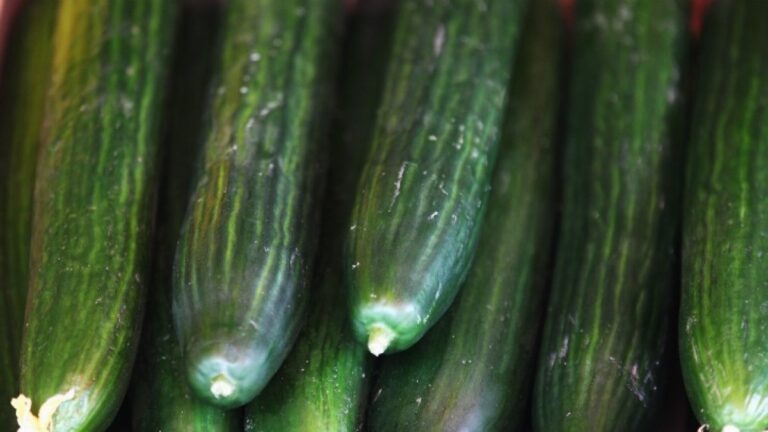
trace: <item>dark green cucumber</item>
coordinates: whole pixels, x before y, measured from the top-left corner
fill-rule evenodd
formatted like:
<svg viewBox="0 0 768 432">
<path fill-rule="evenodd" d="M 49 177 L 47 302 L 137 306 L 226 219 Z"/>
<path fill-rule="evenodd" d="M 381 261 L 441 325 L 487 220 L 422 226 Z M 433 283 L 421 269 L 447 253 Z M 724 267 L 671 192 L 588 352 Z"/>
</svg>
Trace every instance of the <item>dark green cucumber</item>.
<svg viewBox="0 0 768 432">
<path fill-rule="evenodd" d="M 372 139 L 372 150 L 365 164 L 348 233 L 346 260 L 350 290 L 350 304 L 353 327 L 359 340 L 368 342 L 369 349 L 374 355 L 406 349 L 418 341 L 443 314 L 454 299 L 474 253 L 498 145 L 501 121 L 522 8 L 522 0 L 414 0 L 402 2 L 397 20 L 391 58 L 387 72 L 385 88 Z"/>
<path fill-rule="evenodd" d="M 323 228 L 320 242 L 324 247 L 316 262 L 315 287 L 312 293 L 308 319 L 291 353 L 268 386 L 246 409 L 246 430 L 251 432 L 318 431 L 352 432 L 360 430 L 366 400 L 370 365 L 365 347 L 356 341 L 343 308 L 346 293 L 343 278 L 342 248 L 358 179 L 367 153 L 369 140 L 382 87 L 391 32 L 392 8 L 375 8 L 376 0 L 364 0 L 348 22 L 343 68 L 340 81 L 340 115 L 331 137 L 328 189 L 324 206 Z"/>
<path fill-rule="evenodd" d="M 559 110 L 560 24 L 556 0 L 536 0 L 531 2 L 516 59 L 509 99 L 510 105 L 506 119 L 486 214 L 477 251 L 466 280 L 454 304 L 444 318 L 414 348 L 384 359 L 374 390 L 369 415 L 370 431 L 499 431 L 516 430 L 526 416 L 533 375 L 525 372 L 533 368 L 538 331 L 541 320 L 554 223 L 555 150 L 554 142 Z"/>
<path fill-rule="evenodd" d="M 186 383 L 180 349 L 173 326 L 171 302 L 172 265 L 175 247 L 193 183 L 195 163 L 202 149 L 202 118 L 212 66 L 221 7 L 215 3 L 211 5 L 188 5 L 183 8 L 176 37 L 175 61 L 172 69 L 166 137 L 167 151 L 160 180 L 159 205 L 155 246 L 146 321 L 134 376 L 133 395 L 133 430 L 138 432 L 177 431 L 190 431 L 208 432 L 241 430 L 238 410 L 225 411 L 196 399 Z"/>
<path fill-rule="evenodd" d="M 135 354 L 142 315 L 156 160 L 158 144 L 157 134 L 172 24 L 173 3 L 148 0 L 76 0 L 60 2 L 55 21 L 51 83 L 46 102 L 45 124 L 36 173 L 30 263 L 30 279 L 21 356 L 21 392 L 31 399 L 33 413 L 43 405 L 55 409 L 52 431 L 100 430 L 107 426 L 117 410 L 127 386 Z M 29 399 L 20 397 L 15 403 L 25 412 Z"/>
<path fill-rule="evenodd" d="M 51 0 L 38 0 L 27 4 L 22 10 L 11 32 L 12 43 L 9 47 L 0 88 L 0 430 L 12 430 L 16 422 L 12 407 L 7 402 L 18 393 L 18 361 L 27 289 L 29 250 L 31 229 L 33 189 L 39 134 L 43 122 L 45 94 L 49 80 L 53 25 L 57 2 Z"/>
<path fill-rule="evenodd" d="M 222 53 L 215 65 L 218 76 L 205 149 L 204 165 L 188 209 L 176 255 L 174 289 L 174 317 L 182 348 L 187 378 L 196 394 L 210 403 L 228 408 L 244 405 L 258 394 L 279 367 L 294 342 L 302 321 L 318 228 L 316 218 L 323 153 L 321 143 L 330 95 L 338 19 L 341 15 L 341 5 L 335 0 L 233 0 L 229 4 L 224 25 Z"/>
<path fill-rule="evenodd" d="M 679 327 L 682 368 L 688 394 L 698 420 L 707 426 L 709 431 L 762 431 L 768 429 L 768 284 L 765 271 L 768 263 L 768 50 L 765 2 L 758 0 L 722 1 L 714 5 L 704 25 L 688 157 L 683 220 L 683 253 L 681 310 Z"/>
<path fill-rule="evenodd" d="M 665 353 L 672 301 L 675 297 L 674 269 L 678 214 L 679 183 L 675 171 L 680 151 L 682 108 L 679 85 L 686 32 L 686 2 L 663 0 L 579 0 L 576 5 L 573 63 L 564 164 L 563 214 L 552 288 L 540 355 L 533 410 L 536 431 L 617 431 L 652 430 L 653 413 L 662 393 Z"/>
</svg>

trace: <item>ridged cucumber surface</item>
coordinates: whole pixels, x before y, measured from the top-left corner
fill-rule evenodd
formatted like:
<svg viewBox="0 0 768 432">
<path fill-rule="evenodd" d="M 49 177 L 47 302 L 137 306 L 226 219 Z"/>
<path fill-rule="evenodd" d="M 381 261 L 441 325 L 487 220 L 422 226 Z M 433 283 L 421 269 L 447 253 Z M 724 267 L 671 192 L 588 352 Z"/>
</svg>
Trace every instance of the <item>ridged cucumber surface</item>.
<svg viewBox="0 0 768 432">
<path fill-rule="evenodd" d="M 323 214 L 323 228 L 320 243 L 324 248 L 317 261 L 308 320 L 292 352 L 268 386 L 246 409 L 246 430 L 253 432 L 321 431 L 352 432 L 362 429 L 363 413 L 366 404 L 370 364 L 365 347 L 355 340 L 345 308 L 346 291 L 341 253 L 357 183 L 368 148 L 369 139 L 381 91 L 391 33 L 391 8 L 377 9 L 375 0 L 364 0 L 348 20 L 343 67 L 340 77 L 339 115 L 331 135 L 328 185 Z"/>
<path fill-rule="evenodd" d="M 762 431 L 768 428 L 768 280 L 765 271 L 768 267 L 768 46 L 759 41 L 768 40 L 765 3 L 757 0 L 715 2 L 704 23 L 687 161 L 686 191 L 684 196 L 682 292 L 679 331 L 682 368 L 688 395 L 698 420 L 714 432 Z"/>
<path fill-rule="evenodd" d="M 8 48 L 0 85 L 0 430 L 12 430 L 16 423 L 14 412 L 8 401 L 18 393 L 19 354 L 27 289 L 29 252 L 35 167 L 40 130 L 43 122 L 45 94 L 49 80 L 53 25 L 56 8 L 55 0 L 39 0 L 28 4 L 19 14 L 16 23 L 10 31 L 12 42 Z"/>
<path fill-rule="evenodd" d="M 560 100 L 561 25 L 556 0 L 535 0 L 530 3 L 514 69 L 508 109 L 486 214 L 477 251 L 466 280 L 454 304 L 443 319 L 412 349 L 383 359 L 381 371 L 373 388 L 369 419 L 370 431 L 500 431 L 517 430 L 527 417 L 533 375 L 526 372 L 535 368 L 536 343 L 542 317 L 555 216 L 555 142 Z"/>
<path fill-rule="evenodd" d="M 195 4 L 187 1 L 188 6 L 183 7 L 176 36 L 174 60 L 170 76 L 169 109 L 166 122 L 167 131 L 164 138 L 166 149 L 159 179 L 160 183 L 156 236 L 147 312 L 132 390 L 132 402 L 133 432 L 177 431 L 220 432 L 241 430 L 239 409 L 226 411 L 208 404 L 195 397 L 186 382 L 180 349 L 173 326 L 171 300 L 172 266 L 175 247 L 193 183 L 195 164 L 202 150 L 202 129 L 203 109 L 208 98 L 208 91 L 221 13 L 220 4 Z"/>
<path fill-rule="evenodd" d="M 416 343 L 445 312 L 453 300 L 465 276 L 476 246 L 498 145 L 503 111 L 523 5 L 521 0 L 413 0 L 400 3 L 383 96 L 372 138 L 372 150 L 367 159 L 358 189 L 346 246 L 347 279 L 350 286 L 349 300 L 353 326 L 359 340 L 366 343 L 373 354 L 401 351 Z"/>
<path fill-rule="evenodd" d="M 675 251 L 679 219 L 679 156 L 682 148 L 681 123 L 684 112 L 680 88 L 687 31 L 686 20 L 687 2 L 665 0 L 579 0 L 576 4 L 573 64 L 564 157 L 563 214 L 552 288 L 540 355 L 534 401 L 534 429 L 541 431 L 620 431 L 652 430 L 655 410 L 662 392 L 672 302 L 676 298 L 674 277 Z"/>
<path fill-rule="evenodd" d="M 319 198 L 324 151 L 323 140 L 332 89 L 332 74 L 342 5 L 335 0 L 231 0 L 228 5 L 223 28 L 221 53 L 215 61 L 215 87 L 205 145 L 203 167 L 186 214 L 176 255 L 173 302 L 175 324 L 183 353 L 187 379 L 196 395 L 210 403 L 226 408 L 241 406 L 253 399 L 264 387 L 288 354 L 302 323 L 318 230 Z"/>
<path fill-rule="evenodd" d="M 46 101 L 45 123 L 36 173 L 28 297 L 21 354 L 21 397 L 14 401 L 28 430 L 77 431 L 96 431 L 105 429 L 119 407 L 127 387 L 136 350 L 143 309 L 150 238 L 159 125 L 175 3 L 150 0 L 73 0 L 60 2 L 55 21 L 51 81 Z M 54 412 L 52 419 L 31 417 L 31 412 Z"/>
</svg>

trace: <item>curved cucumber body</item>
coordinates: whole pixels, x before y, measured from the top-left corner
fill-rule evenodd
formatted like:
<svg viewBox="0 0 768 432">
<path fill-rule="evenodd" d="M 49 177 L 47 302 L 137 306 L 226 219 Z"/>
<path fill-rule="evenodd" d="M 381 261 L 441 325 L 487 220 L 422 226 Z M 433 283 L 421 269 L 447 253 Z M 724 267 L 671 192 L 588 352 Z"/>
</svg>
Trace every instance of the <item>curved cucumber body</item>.
<svg viewBox="0 0 768 432">
<path fill-rule="evenodd" d="M 180 349 L 173 326 L 171 300 L 172 269 L 174 250 L 193 182 L 195 162 L 202 148 L 201 123 L 212 67 L 221 8 L 218 4 L 198 5 L 188 2 L 181 15 L 175 45 L 175 56 L 171 76 L 170 105 L 165 142 L 167 147 L 160 179 L 159 204 L 154 255 L 146 319 L 134 378 L 132 415 L 134 432 L 178 431 L 220 432 L 241 430 L 238 410 L 226 411 L 203 402 L 195 397 L 186 382 Z"/>
<path fill-rule="evenodd" d="M 440 318 L 454 299 L 474 253 L 498 145 L 503 110 L 523 2 L 519 0 L 414 0 L 402 2 L 396 22 L 394 40 L 383 97 L 372 136 L 372 150 L 367 159 L 358 189 L 346 246 L 347 279 L 350 285 L 350 307 L 353 326 L 358 339 L 367 342 L 371 353 L 394 352 L 409 348 Z"/>
<path fill-rule="evenodd" d="M 457 299 L 445 317 L 413 348 L 384 359 L 369 412 L 370 431 L 505 431 L 520 428 L 527 415 L 532 375 L 526 372 L 534 367 L 536 343 L 542 312 L 555 216 L 555 138 L 559 109 L 559 95 L 561 26 L 556 0 L 537 0 L 531 2 L 515 65 L 510 93 L 510 103 L 485 218 L 477 251 L 467 278 Z"/>
<path fill-rule="evenodd" d="M 55 409 L 51 431 L 101 430 L 109 424 L 124 396 L 133 363 L 142 316 L 150 232 L 160 113 L 173 21 L 173 3 L 148 0 L 77 0 L 60 2 L 55 22 L 51 85 L 46 102 L 46 120 L 36 174 L 31 249 L 29 289 L 21 354 L 21 393 L 31 399 L 32 411 L 36 413 L 41 405 Z M 20 398 L 15 401 L 24 412 L 27 399 Z"/>
<path fill-rule="evenodd" d="M 683 286 L 679 329 L 682 369 L 688 394 L 697 418 L 712 431 L 761 431 L 768 428 L 768 296 L 765 271 L 768 266 L 768 101 L 768 46 L 755 41 L 768 40 L 768 29 L 765 25 L 765 4 L 758 0 L 716 2 L 703 26 L 703 36 L 687 166 L 683 239 Z"/>
<path fill-rule="evenodd" d="M 208 402 L 228 409 L 246 404 L 260 392 L 283 361 L 295 339 L 304 316 L 304 306 L 318 229 L 316 219 L 323 150 L 321 146 L 332 81 L 337 22 L 341 15 L 341 5 L 336 0 L 234 0 L 229 3 L 223 29 L 221 56 L 215 61 L 216 85 L 211 110 L 211 123 L 206 133 L 202 173 L 193 191 L 176 254 L 173 302 L 175 326 L 180 338 L 188 382 L 199 397 Z"/>
<path fill-rule="evenodd" d="M 391 14 L 387 10 L 369 11 L 374 1 L 364 0 L 348 20 L 343 66 L 340 82 L 340 118 L 331 136 L 329 183 L 325 204 L 321 240 L 324 252 L 318 256 L 313 294 L 307 322 L 291 353 L 269 385 L 246 409 L 246 430 L 251 432 L 324 431 L 353 432 L 362 429 L 362 416 L 366 400 L 370 364 L 364 346 L 356 342 L 343 308 L 346 292 L 343 278 L 342 247 L 357 183 L 364 161 L 382 86 L 391 31 Z"/>
<path fill-rule="evenodd" d="M 534 401 L 534 427 L 541 431 L 623 431 L 646 430 L 661 393 L 670 309 L 674 295 L 673 271 L 678 217 L 679 186 L 674 175 L 681 147 L 680 122 L 684 113 L 679 87 L 686 30 L 686 6 L 681 2 L 665 0 L 632 1 L 618 0 L 579 0 L 576 4 L 573 67 L 564 158 L 564 207 L 552 290 L 541 349 Z"/>
<path fill-rule="evenodd" d="M 55 0 L 43 0 L 30 3 L 22 9 L 10 34 L 13 41 L 8 48 L 0 89 L 0 430 L 12 430 L 16 423 L 12 407 L 7 402 L 18 393 L 19 354 L 28 281 L 28 269 L 35 167 L 40 131 L 43 122 L 45 94 L 50 75 L 50 63 L 53 27 L 56 5 Z"/>
</svg>

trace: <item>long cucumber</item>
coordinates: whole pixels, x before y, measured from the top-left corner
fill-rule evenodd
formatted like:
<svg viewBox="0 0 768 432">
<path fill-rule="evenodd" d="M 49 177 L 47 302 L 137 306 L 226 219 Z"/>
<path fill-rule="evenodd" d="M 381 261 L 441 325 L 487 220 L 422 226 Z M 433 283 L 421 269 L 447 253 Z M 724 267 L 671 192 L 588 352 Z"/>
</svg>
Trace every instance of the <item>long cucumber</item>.
<svg viewBox="0 0 768 432">
<path fill-rule="evenodd" d="M 35 167 L 40 131 L 43 122 L 45 94 L 50 75 L 50 62 L 52 42 L 53 24 L 57 3 L 53 0 L 41 0 L 32 2 L 22 9 L 10 34 L 13 41 L 9 47 L 0 85 L 0 429 L 11 430 L 16 421 L 12 407 L 7 402 L 18 393 L 19 355 L 28 280 L 28 269 Z"/>
<path fill-rule="evenodd" d="M 174 63 L 172 69 L 167 124 L 165 161 L 161 169 L 157 229 L 146 321 L 134 376 L 132 416 L 133 431 L 140 432 L 175 431 L 223 432 L 241 430 L 238 410 L 225 411 L 196 399 L 187 384 L 184 376 L 180 349 L 173 326 L 171 300 L 172 266 L 175 246 L 191 190 L 195 164 L 202 150 L 202 119 L 211 72 L 222 7 L 218 4 L 195 4 L 187 1 L 180 15 L 176 38 Z"/>
<path fill-rule="evenodd" d="M 354 432 L 361 429 L 363 410 L 366 404 L 370 364 L 365 347 L 356 341 L 344 310 L 346 292 L 343 278 L 342 247 L 357 183 L 365 157 L 382 86 L 390 38 L 391 8 L 377 8 L 375 0 L 364 0 L 348 22 L 343 68 L 340 81 L 339 117 L 331 139 L 328 191 L 324 207 L 323 228 L 320 242 L 324 252 L 318 256 L 313 293 L 308 320 L 291 354 L 263 393 L 246 407 L 246 430 L 251 432 L 314 431 Z"/>
<path fill-rule="evenodd" d="M 768 79 L 768 45 L 762 42 L 768 39 L 765 3 L 758 0 L 716 1 L 704 23 L 687 165 L 686 190 L 684 197 L 682 290 L 679 338 L 683 373 L 688 395 L 698 420 L 714 432 L 762 431 L 768 428 L 768 279 L 765 272 L 768 267 Z"/>
<path fill-rule="evenodd" d="M 679 207 L 679 183 L 675 175 L 682 146 L 681 121 L 684 113 L 680 87 L 686 36 L 686 2 L 663 0 L 579 0 L 576 5 L 573 65 L 564 158 L 564 207 L 552 288 L 539 362 L 534 403 L 534 428 L 541 431 L 620 431 L 650 430 L 663 387 L 670 308 L 675 297 L 674 269 Z"/>
<path fill-rule="evenodd" d="M 534 368 L 537 338 L 542 318 L 555 215 L 555 141 L 560 99 L 561 26 L 556 0 L 536 0 L 531 2 L 516 59 L 507 115 L 486 214 L 476 255 L 458 298 L 444 318 L 412 349 L 383 359 L 381 371 L 374 387 L 369 419 L 371 431 L 516 431 L 527 417 L 532 376 L 528 371 Z"/>
<path fill-rule="evenodd" d="M 367 159 L 358 189 L 346 246 L 347 279 L 350 285 L 350 308 L 355 333 L 374 355 L 403 350 L 417 342 L 448 308 L 465 276 L 475 249 L 497 150 L 503 111 L 523 4 L 522 0 L 412 0 L 402 2 L 396 22 L 394 40 L 383 97 L 372 136 L 372 150 Z"/>
<path fill-rule="evenodd" d="M 55 21 L 51 81 L 46 102 L 45 124 L 36 173 L 30 263 L 30 281 L 21 351 L 21 394 L 14 402 L 24 431 L 101 431 L 109 424 L 124 396 L 136 351 L 144 301 L 144 285 L 148 258 L 161 103 L 172 31 L 174 3 L 149 0 L 70 0 L 60 2 Z M 31 414 L 40 411 L 39 419 Z"/>
<path fill-rule="evenodd" d="M 337 0 L 232 0 L 228 5 L 223 31 L 221 53 L 215 62 L 216 83 L 210 123 L 207 129 L 202 172 L 195 186 L 176 253 L 173 301 L 175 326 L 180 338 L 187 379 L 196 395 L 211 404 L 227 408 L 241 406 L 254 398 L 264 387 L 286 357 L 302 324 L 318 228 L 317 218 L 323 156 L 322 140 L 331 92 L 337 30 L 342 8 Z"/>
</svg>

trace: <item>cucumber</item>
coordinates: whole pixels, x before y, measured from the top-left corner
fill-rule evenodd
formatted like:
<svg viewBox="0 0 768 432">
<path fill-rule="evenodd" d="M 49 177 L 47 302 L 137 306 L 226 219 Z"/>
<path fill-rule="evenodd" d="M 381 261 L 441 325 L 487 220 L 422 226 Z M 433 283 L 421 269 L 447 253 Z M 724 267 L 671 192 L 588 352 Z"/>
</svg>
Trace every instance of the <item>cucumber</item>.
<svg viewBox="0 0 768 432">
<path fill-rule="evenodd" d="M 0 161 L 0 430 L 12 430 L 15 423 L 15 417 L 12 407 L 7 402 L 18 393 L 18 361 L 27 289 L 29 248 L 31 233 L 32 203 L 39 132 L 43 122 L 45 93 L 49 79 L 53 23 L 57 3 L 52 0 L 39 0 L 28 4 L 21 12 L 10 34 L 14 42 L 9 46 L 3 77 L 0 81 Z"/>
<path fill-rule="evenodd" d="M 768 122 L 768 46 L 755 41 L 768 40 L 768 29 L 765 25 L 765 3 L 757 0 L 715 2 L 704 22 L 686 174 L 686 188 L 684 196 L 682 290 L 679 332 L 682 369 L 688 395 L 697 418 L 710 431 L 760 431 L 768 429 L 768 296 L 764 271 L 768 266 Z"/>
<path fill-rule="evenodd" d="M 461 292 L 445 317 L 413 348 L 382 360 L 381 371 L 374 388 L 374 400 L 369 410 L 370 431 L 515 431 L 526 417 L 532 377 L 524 371 L 533 369 L 538 329 L 541 320 L 554 223 L 555 151 L 554 140 L 558 118 L 561 27 L 556 0 L 535 0 L 530 5 L 515 64 L 509 98 L 510 104 L 505 122 L 487 210 L 476 254 Z"/>
<path fill-rule="evenodd" d="M 403 350 L 416 343 L 443 314 L 454 299 L 474 253 L 498 145 L 501 119 L 523 4 L 521 0 L 415 0 L 402 2 L 396 22 L 394 41 L 382 100 L 372 138 L 372 150 L 366 161 L 358 188 L 346 245 L 346 264 L 352 322 L 356 335 L 376 355 Z"/>
<path fill-rule="evenodd" d="M 148 0 L 75 0 L 60 2 L 55 21 L 51 83 L 46 102 L 45 124 L 36 173 L 30 261 L 30 280 L 21 353 L 21 396 L 13 401 L 25 430 L 88 431 L 105 429 L 117 410 L 126 390 L 136 350 L 144 298 L 144 284 L 150 236 L 159 119 L 173 17 L 173 3 Z M 38 411 L 55 413 L 52 419 L 32 416 Z"/>
<path fill-rule="evenodd" d="M 308 320 L 291 353 L 268 386 L 246 409 L 246 430 L 250 432 L 263 431 L 346 431 L 351 432 L 360 430 L 370 374 L 370 366 L 365 347 L 356 341 L 348 322 L 349 317 L 338 308 L 345 300 L 341 254 L 356 186 L 363 164 L 382 87 L 391 32 L 392 8 L 376 8 L 376 0 L 364 0 L 348 20 L 343 68 L 340 79 L 340 116 L 331 138 L 328 190 L 324 207 L 324 221 L 320 243 L 325 246 L 316 263 L 315 283 Z"/>
<path fill-rule="evenodd" d="M 196 158 L 202 149 L 201 122 L 211 72 L 221 7 L 217 4 L 208 5 L 187 3 L 180 16 L 169 97 L 170 108 L 165 139 L 167 147 L 160 183 L 157 230 L 146 321 L 133 384 L 133 430 L 150 432 L 165 431 L 193 431 L 208 432 L 241 430 L 238 411 L 225 411 L 204 403 L 193 396 L 185 381 L 180 350 L 173 327 L 171 304 L 172 269 L 174 249 L 190 193 Z"/>
<path fill-rule="evenodd" d="M 520 425 L 527 402 L 529 377 L 518 372 L 531 367 L 544 291 L 544 279 L 554 218 L 553 194 L 554 154 L 552 144 L 557 115 L 557 95 L 559 24 L 556 18 L 554 1 L 533 2 L 529 14 L 529 33 L 523 36 L 510 98 L 511 106 L 479 246 L 468 277 L 452 309 L 419 344 L 407 351 L 384 360 L 370 411 L 371 430 L 507 430 Z"/>
<path fill-rule="evenodd" d="M 173 314 L 184 357 L 185 373 L 194 393 L 207 402 L 227 409 L 241 406 L 254 398 L 272 377 L 292 346 L 304 317 L 306 294 L 318 231 L 317 212 L 324 149 L 321 142 L 331 89 L 337 26 L 343 10 L 337 0 L 231 0 L 225 19 L 222 52 L 214 64 L 217 76 L 210 124 L 206 132 L 203 167 L 187 211 L 176 255 L 174 275 Z"/>
<path fill-rule="evenodd" d="M 680 186 L 675 175 L 679 163 L 681 122 L 684 111 L 680 88 L 686 37 L 686 2 L 663 0 L 578 0 L 575 13 L 573 67 L 566 137 L 562 223 L 536 382 L 534 401 L 534 429 L 542 431 L 616 431 L 653 430 L 654 412 L 662 393 L 671 307 L 676 296 L 674 278 Z"/>
</svg>

